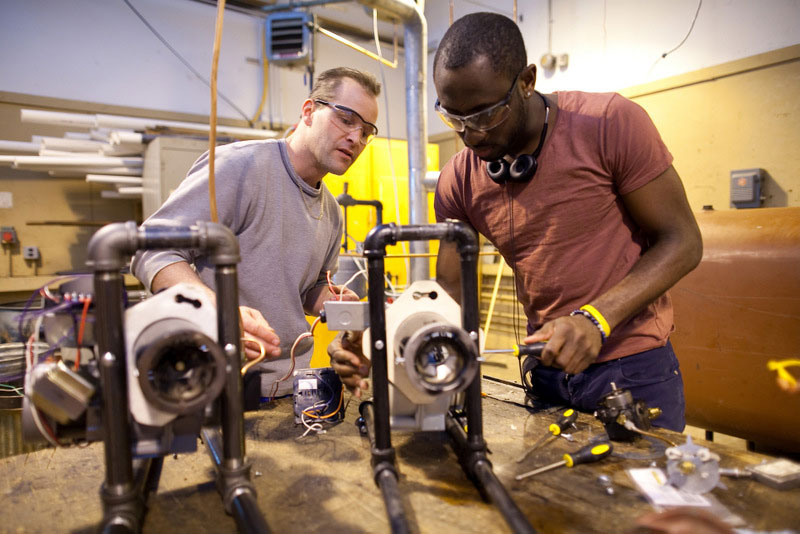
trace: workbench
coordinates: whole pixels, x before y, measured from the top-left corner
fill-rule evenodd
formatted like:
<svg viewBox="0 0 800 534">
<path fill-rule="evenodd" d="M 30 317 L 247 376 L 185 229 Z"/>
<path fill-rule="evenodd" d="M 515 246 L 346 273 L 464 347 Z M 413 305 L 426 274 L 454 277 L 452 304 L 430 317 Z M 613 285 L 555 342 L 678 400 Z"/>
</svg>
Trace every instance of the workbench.
<svg viewBox="0 0 800 534">
<path fill-rule="evenodd" d="M 389 533 L 383 499 L 371 476 L 369 442 L 357 430 L 358 399 L 350 399 L 344 422 L 328 427 L 326 433 L 302 436 L 306 428 L 294 423 L 292 399 L 279 399 L 245 415 L 246 448 L 261 510 L 274 533 Z M 514 475 L 561 459 L 562 455 L 605 433 L 601 424 L 590 414 L 579 415 L 573 443 L 557 438 L 518 464 L 517 460 L 557 417 L 555 411 L 531 413 L 502 394 L 493 394 L 493 385 L 484 383 L 484 432 L 496 474 L 536 529 L 544 533 L 634 533 L 634 519 L 653 510 L 650 504 L 639 494 L 625 469 L 648 466 L 655 460 L 623 458 L 613 455 L 597 463 L 565 467 L 515 482 Z M 0 460 L 0 533 L 64 532 L 93 532 L 103 513 L 98 492 L 104 477 L 104 456 L 102 442 L 82 447 L 43 450 Z M 488 533 L 509 532 L 501 514 L 482 498 L 460 468 L 445 433 L 396 433 L 392 433 L 400 476 L 399 484 L 412 531 L 423 533 Z M 225 513 L 214 483 L 214 468 L 202 442 L 195 453 L 165 457 L 159 487 L 150 497 L 143 532 L 190 532 L 194 534 L 236 532 L 235 520 Z M 800 530 L 800 488 L 779 491 L 749 479 L 722 478 L 726 489 L 717 487 L 710 493 L 719 503 L 744 521 L 744 526 L 757 531 Z M 697 442 L 720 455 L 722 467 L 740 467 L 761 462 L 765 456 L 702 441 Z M 646 456 L 657 441 L 638 440 L 636 444 L 614 444 L 617 452 Z M 601 473 L 610 476 L 616 494 L 610 496 L 597 481 Z M 657 430 L 680 444 L 686 437 L 676 433 Z M 655 461 L 664 468 L 664 456 Z"/>
</svg>

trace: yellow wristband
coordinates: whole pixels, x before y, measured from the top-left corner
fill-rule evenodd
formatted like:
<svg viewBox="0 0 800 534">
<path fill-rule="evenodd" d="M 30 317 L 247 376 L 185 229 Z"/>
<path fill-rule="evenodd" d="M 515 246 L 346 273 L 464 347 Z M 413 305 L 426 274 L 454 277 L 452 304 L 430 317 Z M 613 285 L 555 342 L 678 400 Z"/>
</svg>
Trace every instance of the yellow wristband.
<svg viewBox="0 0 800 534">
<path fill-rule="evenodd" d="M 603 315 L 594 307 L 588 304 L 581 307 L 580 310 L 586 311 L 596 319 L 605 335 L 607 337 L 610 335 L 611 331 L 610 327 L 607 321 Z"/>
</svg>

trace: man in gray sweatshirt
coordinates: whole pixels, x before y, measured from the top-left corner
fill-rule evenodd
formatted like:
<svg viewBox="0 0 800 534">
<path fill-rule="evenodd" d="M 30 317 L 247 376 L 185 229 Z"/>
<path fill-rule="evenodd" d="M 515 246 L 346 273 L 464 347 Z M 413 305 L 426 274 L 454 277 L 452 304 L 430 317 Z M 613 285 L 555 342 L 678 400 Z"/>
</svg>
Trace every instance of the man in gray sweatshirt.
<svg viewBox="0 0 800 534">
<path fill-rule="evenodd" d="M 349 168 L 376 133 L 377 103 L 380 85 L 371 74 L 344 67 L 321 72 L 309 97 L 303 102 L 300 119 L 293 133 L 285 139 L 236 142 L 216 148 L 215 179 L 219 221 L 231 229 L 238 238 L 242 260 L 239 266 L 239 301 L 244 337 L 258 342 L 265 350 L 269 360 L 259 364 L 261 397 L 278 396 L 292 392 L 291 380 L 279 380 L 289 374 L 291 345 L 309 328 L 305 315 L 318 315 L 324 301 L 341 296 L 345 300 L 358 300 L 351 291 L 327 284 L 327 273 L 335 274 L 343 229 L 338 204 L 321 179 L 328 173 L 341 175 Z M 184 282 L 203 286 L 214 297 L 214 267 L 194 250 L 140 251 L 132 261 L 132 273 L 153 292 Z M 199 220 L 210 220 L 208 177 L 208 156 L 208 152 L 197 160 L 182 183 L 144 224 L 191 224 Z M 308 367 L 313 346 L 311 339 L 305 339 L 295 349 L 297 368 Z M 255 359 L 261 353 L 256 343 L 247 341 L 244 345 L 248 359 Z"/>
</svg>

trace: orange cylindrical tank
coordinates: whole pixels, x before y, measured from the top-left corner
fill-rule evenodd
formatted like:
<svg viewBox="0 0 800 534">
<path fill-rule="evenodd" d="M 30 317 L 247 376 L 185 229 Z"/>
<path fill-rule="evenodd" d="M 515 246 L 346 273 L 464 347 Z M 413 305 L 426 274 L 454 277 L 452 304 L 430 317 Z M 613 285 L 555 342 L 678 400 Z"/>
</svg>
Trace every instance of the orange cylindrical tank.
<svg viewBox="0 0 800 534">
<path fill-rule="evenodd" d="M 674 304 L 676 329 L 671 338 L 680 363 L 685 382 L 687 422 L 691 425 L 740 437 L 756 443 L 791 452 L 800 452 L 800 394 L 791 395 L 777 388 L 775 372 L 767 370 L 767 360 L 794 359 L 800 358 L 800 207 L 701 212 L 695 215 L 703 237 L 704 251 L 702 262 L 670 291 Z M 797 368 L 789 369 L 797 377 Z"/>
</svg>

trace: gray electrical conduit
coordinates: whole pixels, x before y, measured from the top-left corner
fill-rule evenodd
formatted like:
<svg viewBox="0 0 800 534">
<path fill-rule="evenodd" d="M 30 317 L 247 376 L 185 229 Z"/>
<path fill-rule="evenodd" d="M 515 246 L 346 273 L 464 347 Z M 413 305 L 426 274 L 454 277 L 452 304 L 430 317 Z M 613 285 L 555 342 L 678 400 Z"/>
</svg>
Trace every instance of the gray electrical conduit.
<svg viewBox="0 0 800 534">
<path fill-rule="evenodd" d="M 426 193 L 423 186 L 427 165 L 427 155 L 426 151 L 427 133 L 426 85 L 427 73 L 427 24 L 424 15 L 424 0 L 357 0 L 363 5 L 378 10 L 381 14 L 396 17 L 404 26 L 407 126 L 409 182 L 409 224 L 427 224 L 427 210 Z M 428 279 L 428 260 L 424 258 L 412 258 L 408 284 L 417 280 Z M 428 242 L 415 241 L 410 243 L 411 253 L 428 253 Z"/>
</svg>

